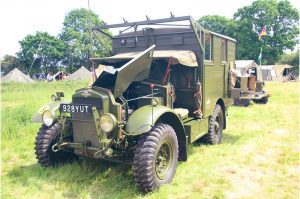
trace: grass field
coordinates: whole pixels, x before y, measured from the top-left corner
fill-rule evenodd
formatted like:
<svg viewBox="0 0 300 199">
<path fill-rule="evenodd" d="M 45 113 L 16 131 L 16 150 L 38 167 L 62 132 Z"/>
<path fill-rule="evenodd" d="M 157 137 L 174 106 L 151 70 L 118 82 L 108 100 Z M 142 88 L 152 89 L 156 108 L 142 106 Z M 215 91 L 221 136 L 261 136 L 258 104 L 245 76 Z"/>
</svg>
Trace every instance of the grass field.
<svg viewBox="0 0 300 199">
<path fill-rule="evenodd" d="M 223 141 L 220 145 L 212 146 L 199 145 L 195 144 L 188 146 L 188 161 L 179 164 L 173 182 L 152 193 L 144 194 L 137 190 L 134 184 L 131 167 L 88 159 L 81 159 L 77 162 L 53 168 L 44 168 L 38 165 L 34 153 L 34 140 L 40 124 L 31 123 L 32 116 L 38 107 L 49 101 L 51 95 L 56 91 L 64 91 L 67 99 L 71 98 L 72 93 L 78 88 L 82 87 L 87 82 L 57 82 L 55 83 L 38 83 L 26 85 L 18 84 L 2 84 L 1 92 L 2 96 L 1 103 L 1 186 L 2 198 L 131 198 L 250 198 L 299 198 L 299 115 L 299 94 L 300 82 L 282 83 L 268 83 L 265 89 L 273 93 L 267 105 L 251 104 L 248 108 L 236 107 L 230 107 L 226 129 L 223 136 Z"/>
</svg>

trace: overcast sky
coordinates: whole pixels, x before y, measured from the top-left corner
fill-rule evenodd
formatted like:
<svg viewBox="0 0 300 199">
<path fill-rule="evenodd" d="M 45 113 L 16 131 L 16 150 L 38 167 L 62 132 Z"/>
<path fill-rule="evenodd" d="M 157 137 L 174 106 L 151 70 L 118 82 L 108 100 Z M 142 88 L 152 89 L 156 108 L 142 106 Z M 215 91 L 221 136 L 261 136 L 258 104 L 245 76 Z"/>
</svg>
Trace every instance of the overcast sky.
<svg viewBox="0 0 300 199">
<path fill-rule="evenodd" d="M 62 28 L 62 23 L 66 14 L 73 9 L 80 8 L 88 8 L 88 0 L 0 0 L 0 22 L 1 26 L 0 37 L 0 59 L 6 54 L 14 55 L 18 51 L 20 47 L 18 42 L 24 38 L 27 34 L 34 34 L 38 31 L 45 31 L 54 36 L 58 35 Z M 163 17 L 168 17 L 171 10 L 175 16 L 181 16 L 190 15 L 196 19 L 206 15 L 220 15 L 232 18 L 237 9 L 251 4 L 254 0 L 145 0 L 124 0 L 120 1 L 106 0 L 90 0 L 91 9 L 99 15 L 100 19 L 108 23 L 117 23 L 122 22 L 122 17 L 129 21 L 144 20 L 146 14 L 152 19 Z M 299 9 L 299 4 L 297 0 L 290 0 L 291 3 Z"/>
</svg>

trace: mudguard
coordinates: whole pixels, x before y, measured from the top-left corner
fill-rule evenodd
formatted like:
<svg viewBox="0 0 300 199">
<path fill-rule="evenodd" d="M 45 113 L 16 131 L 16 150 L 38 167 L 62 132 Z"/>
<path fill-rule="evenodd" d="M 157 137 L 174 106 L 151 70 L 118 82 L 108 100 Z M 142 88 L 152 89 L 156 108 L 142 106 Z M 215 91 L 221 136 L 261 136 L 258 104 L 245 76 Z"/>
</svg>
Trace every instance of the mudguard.
<svg viewBox="0 0 300 199">
<path fill-rule="evenodd" d="M 51 111 L 55 118 L 56 119 L 59 114 L 59 108 L 61 103 L 69 103 L 67 102 L 58 101 L 54 101 L 49 103 L 48 103 L 45 105 L 41 106 L 38 110 L 34 115 L 32 121 L 36 123 L 43 123 L 42 117 L 43 113 L 47 110 Z"/>
<path fill-rule="evenodd" d="M 133 113 L 130 117 L 125 127 L 125 130 L 127 134 L 132 135 L 140 135 L 147 132 L 151 130 L 152 126 L 156 124 L 161 117 L 162 116 L 167 113 L 171 115 L 174 118 L 178 120 L 172 122 L 177 122 L 181 124 L 181 125 L 183 129 L 183 125 L 181 121 L 175 112 L 171 109 L 164 106 L 159 106 L 161 105 L 154 106 L 148 105 L 140 108 Z"/>
<path fill-rule="evenodd" d="M 148 105 L 140 108 L 133 113 L 130 117 L 125 127 L 125 132 L 126 130 L 127 135 L 135 136 L 140 135 L 146 133 L 151 130 L 152 127 L 157 123 L 162 123 L 170 125 L 175 130 L 178 141 L 179 149 L 179 154 L 178 161 L 187 161 L 187 138 L 183 123 L 175 112 L 171 109 L 164 106 L 159 105 L 155 106 Z"/>
</svg>

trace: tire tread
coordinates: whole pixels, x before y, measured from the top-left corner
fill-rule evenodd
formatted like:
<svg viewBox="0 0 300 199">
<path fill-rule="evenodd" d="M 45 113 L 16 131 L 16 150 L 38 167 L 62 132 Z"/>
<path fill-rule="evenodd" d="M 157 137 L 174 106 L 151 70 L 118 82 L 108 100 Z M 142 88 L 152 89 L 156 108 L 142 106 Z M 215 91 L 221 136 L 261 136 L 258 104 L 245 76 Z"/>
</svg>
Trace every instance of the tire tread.
<svg viewBox="0 0 300 199">
<path fill-rule="evenodd" d="M 145 191 L 152 191 L 160 186 L 155 179 L 155 175 L 153 165 L 153 161 L 155 161 L 155 153 L 159 144 L 161 139 L 167 134 L 171 134 L 171 136 L 176 138 L 176 155 L 175 153 L 176 162 L 175 169 L 177 164 L 178 158 L 178 143 L 175 131 L 172 127 L 166 124 L 159 124 L 154 126 L 152 130 L 148 133 L 140 136 L 136 149 L 133 164 L 133 173 L 135 182 L 139 188 Z M 170 178 L 166 183 L 170 182 L 174 175 L 175 171 Z"/>
</svg>

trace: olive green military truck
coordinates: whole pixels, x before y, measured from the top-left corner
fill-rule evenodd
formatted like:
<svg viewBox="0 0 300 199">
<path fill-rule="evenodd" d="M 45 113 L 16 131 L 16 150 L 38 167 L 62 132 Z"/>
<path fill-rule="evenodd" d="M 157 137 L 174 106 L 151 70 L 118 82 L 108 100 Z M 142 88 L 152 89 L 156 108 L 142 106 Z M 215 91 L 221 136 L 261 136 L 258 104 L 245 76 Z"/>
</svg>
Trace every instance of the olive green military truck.
<svg viewBox="0 0 300 199">
<path fill-rule="evenodd" d="M 43 166 L 49 166 L 83 157 L 89 157 L 128 164 L 132 164 L 135 182 L 143 191 L 151 191 L 159 187 L 163 184 L 171 182 L 174 175 L 178 161 L 186 161 L 188 157 L 187 144 L 200 140 L 210 144 L 217 144 L 221 142 L 222 132 L 226 127 L 226 115 L 227 107 L 233 103 L 229 86 L 229 63 L 234 64 L 236 43 L 234 39 L 204 29 L 194 20 L 190 17 L 175 17 L 170 18 L 132 22 L 94 27 L 93 32 L 105 35 L 112 40 L 112 57 L 92 58 L 91 62 L 96 66 L 103 66 L 103 71 L 91 86 L 77 90 L 73 96 L 71 102 L 66 102 L 62 100 L 64 93 L 60 92 L 52 96 L 52 102 L 41 107 L 34 116 L 33 121 L 43 123 L 36 138 L 35 147 L 37 160 Z M 105 30 L 114 28 L 121 29 L 118 34 L 111 36 Z"/>
</svg>

